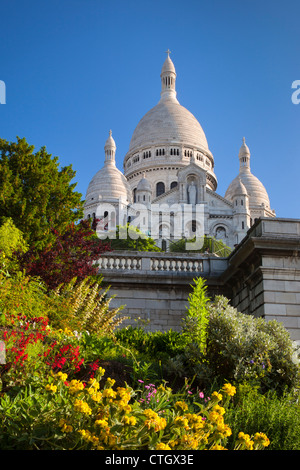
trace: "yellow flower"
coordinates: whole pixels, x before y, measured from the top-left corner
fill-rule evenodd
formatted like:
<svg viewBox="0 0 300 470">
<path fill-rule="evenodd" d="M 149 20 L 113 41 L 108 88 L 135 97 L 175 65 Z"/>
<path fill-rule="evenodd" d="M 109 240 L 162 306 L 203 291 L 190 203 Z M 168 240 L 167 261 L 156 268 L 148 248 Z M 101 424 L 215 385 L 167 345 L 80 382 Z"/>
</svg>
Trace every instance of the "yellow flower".
<svg viewBox="0 0 300 470">
<path fill-rule="evenodd" d="M 121 401 L 119 403 L 119 408 L 126 413 L 130 413 L 132 411 L 132 407 L 130 405 L 126 404 Z"/>
<path fill-rule="evenodd" d="M 110 388 L 103 390 L 103 394 L 102 392 L 103 398 L 110 398 L 115 399 L 117 395 L 117 394 L 113 389 Z"/>
<path fill-rule="evenodd" d="M 144 415 L 148 418 L 145 422 L 145 427 L 146 425 L 148 429 L 153 428 L 154 428 L 155 432 L 159 431 L 165 428 L 167 424 L 165 419 L 160 417 L 159 417 L 157 413 L 150 409 L 146 409 L 145 411 L 144 409 Z"/>
<path fill-rule="evenodd" d="M 218 444 L 216 444 L 210 448 L 212 449 L 210 450 L 227 450 L 226 448 Z"/>
<path fill-rule="evenodd" d="M 236 387 L 233 386 L 229 383 L 226 384 L 225 383 L 222 389 L 226 394 L 230 396 L 234 396 L 236 393 Z"/>
<path fill-rule="evenodd" d="M 98 373 L 101 377 L 104 376 L 105 372 L 105 369 L 101 367 L 98 368 Z"/>
<path fill-rule="evenodd" d="M 45 388 L 48 391 L 55 393 L 57 390 L 57 386 L 52 384 L 47 384 Z"/>
<path fill-rule="evenodd" d="M 217 412 L 221 415 L 224 415 L 225 413 L 225 409 L 217 404 L 217 406 L 216 404 L 213 408 L 213 410 Z"/>
<path fill-rule="evenodd" d="M 106 381 L 107 385 L 109 385 L 111 388 L 115 383 L 115 379 L 113 379 L 109 377 L 108 377 Z"/>
<path fill-rule="evenodd" d="M 73 379 L 70 383 L 69 385 L 69 389 L 70 393 L 76 393 L 84 389 L 84 385 L 81 381 Z"/>
<path fill-rule="evenodd" d="M 213 410 L 209 413 L 209 417 L 210 421 L 212 421 L 214 423 L 223 422 L 223 417 L 218 412 Z"/>
<path fill-rule="evenodd" d="M 171 447 L 168 445 L 163 443 L 159 443 L 157 444 L 155 449 L 158 450 L 171 450 Z"/>
<path fill-rule="evenodd" d="M 124 416 L 123 419 L 124 424 L 131 426 L 132 426 L 136 425 L 137 421 L 135 417 L 133 416 Z"/>
<path fill-rule="evenodd" d="M 267 436 L 263 433 L 260 432 L 255 434 L 253 440 L 254 438 L 255 443 L 258 444 L 262 445 L 263 447 L 267 447 L 270 443 L 270 442 Z"/>
<path fill-rule="evenodd" d="M 93 434 L 88 430 L 84 430 L 78 430 L 79 434 L 81 434 L 82 438 L 87 441 L 92 443 L 94 445 L 98 445 L 99 441 L 99 438 Z"/>
<path fill-rule="evenodd" d="M 174 424 L 179 426 L 180 427 L 185 427 L 183 428 L 188 429 L 189 427 L 188 419 L 183 416 L 178 416 L 180 417 L 176 417 L 174 421 Z"/>
<path fill-rule="evenodd" d="M 108 426 L 108 422 L 104 419 L 99 419 L 95 421 L 95 424 L 100 427 L 103 428 L 107 428 Z"/>
<path fill-rule="evenodd" d="M 181 443 L 186 447 L 184 448 L 191 449 L 195 449 L 198 447 L 199 443 L 197 439 L 186 434 L 181 437 Z"/>
<path fill-rule="evenodd" d="M 56 374 L 59 379 L 63 381 L 66 381 L 68 377 L 68 375 L 67 374 L 60 371 L 61 372 L 59 372 Z"/>
<path fill-rule="evenodd" d="M 231 429 L 228 425 L 223 422 L 224 423 L 218 423 L 217 430 L 222 436 L 220 437 L 229 437 L 232 433 Z"/>
<path fill-rule="evenodd" d="M 83 400 L 76 399 L 74 406 L 74 409 L 77 411 L 81 412 L 85 414 L 89 414 L 89 416 L 92 412 L 91 408 L 89 406 L 86 402 L 82 401 Z"/>
<path fill-rule="evenodd" d="M 66 422 L 61 428 L 62 432 L 67 432 L 65 433 L 71 432 L 73 431 L 73 427 L 71 425 L 67 425 Z"/>
<path fill-rule="evenodd" d="M 100 385 L 99 386 L 99 382 L 96 381 L 98 380 L 90 378 L 88 382 L 90 384 L 90 388 L 98 390 Z"/>
<path fill-rule="evenodd" d="M 188 405 L 183 401 L 177 401 L 175 404 L 175 409 L 185 411 L 189 410 L 188 409 Z"/>
<path fill-rule="evenodd" d="M 212 393 L 212 397 L 218 399 L 216 400 L 221 401 L 223 397 L 222 394 L 219 393 L 215 391 L 215 392 Z"/>
<path fill-rule="evenodd" d="M 243 444 L 245 445 L 246 449 L 251 450 L 253 450 L 253 447 L 254 441 L 252 441 L 249 435 L 242 432 L 241 431 L 238 435 L 238 441 Z"/>
<path fill-rule="evenodd" d="M 189 424 L 193 431 L 198 431 L 204 428 L 204 422 L 202 417 L 196 414 L 192 414 L 188 413 L 186 416 L 189 422 Z"/>
<path fill-rule="evenodd" d="M 100 402 L 102 398 L 102 393 L 100 392 L 93 392 L 95 393 L 91 394 L 91 399 L 96 402 Z"/>
</svg>

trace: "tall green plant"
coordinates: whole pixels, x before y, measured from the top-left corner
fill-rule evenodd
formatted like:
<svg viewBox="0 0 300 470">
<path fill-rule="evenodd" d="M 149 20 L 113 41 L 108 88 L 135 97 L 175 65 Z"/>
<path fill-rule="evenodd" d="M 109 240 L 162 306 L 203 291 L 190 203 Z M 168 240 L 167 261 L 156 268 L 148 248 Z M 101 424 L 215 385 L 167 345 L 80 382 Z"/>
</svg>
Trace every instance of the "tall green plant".
<svg viewBox="0 0 300 470">
<path fill-rule="evenodd" d="M 194 280 L 195 285 L 191 285 L 192 291 L 188 298 L 189 305 L 187 314 L 183 322 L 183 333 L 189 340 L 187 343 L 189 348 L 195 345 L 199 347 L 201 353 L 204 353 L 206 349 L 208 324 L 209 322 L 207 304 L 210 299 L 207 295 L 207 287 L 203 278 L 200 277 Z"/>
</svg>

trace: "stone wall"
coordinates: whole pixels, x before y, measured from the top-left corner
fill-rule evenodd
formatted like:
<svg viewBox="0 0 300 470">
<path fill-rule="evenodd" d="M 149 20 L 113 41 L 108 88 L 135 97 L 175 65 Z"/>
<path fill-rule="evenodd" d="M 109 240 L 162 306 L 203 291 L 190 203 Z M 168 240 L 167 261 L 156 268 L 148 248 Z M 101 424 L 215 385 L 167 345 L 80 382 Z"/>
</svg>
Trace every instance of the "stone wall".
<svg viewBox="0 0 300 470">
<path fill-rule="evenodd" d="M 204 275 L 208 280 L 210 293 L 225 293 L 222 286 L 216 281 L 227 265 L 227 259 L 197 254 L 189 255 L 165 253 L 155 253 L 114 251 L 101 257 L 100 264 L 100 271 L 104 276 L 104 285 L 110 285 L 110 295 L 116 295 L 115 299 L 111 303 L 112 308 L 124 305 L 123 314 L 130 316 L 130 320 L 123 322 L 121 326 L 132 325 L 137 325 L 136 320 L 140 319 L 147 324 L 147 329 L 151 331 L 160 330 L 165 331 L 171 329 L 179 331 L 182 323 L 182 319 L 186 314 L 188 303 L 188 298 L 194 278 Z"/>
<path fill-rule="evenodd" d="M 228 267 L 222 277 L 223 282 L 232 288 L 232 303 L 239 311 L 256 316 L 261 316 L 268 320 L 274 319 L 284 324 L 293 339 L 300 343 L 300 221 L 293 219 L 271 219 L 267 218 L 259 220 L 249 231 L 245 238 L 228 259 Z"/>
</svg>

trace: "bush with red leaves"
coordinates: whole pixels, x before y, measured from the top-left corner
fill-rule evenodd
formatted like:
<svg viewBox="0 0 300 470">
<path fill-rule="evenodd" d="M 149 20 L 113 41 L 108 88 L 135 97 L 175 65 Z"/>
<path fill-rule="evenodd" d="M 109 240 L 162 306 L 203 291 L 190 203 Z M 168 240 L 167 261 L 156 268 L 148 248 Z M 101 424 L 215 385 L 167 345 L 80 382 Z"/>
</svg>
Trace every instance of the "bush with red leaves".
<svg viewBox="0 0 300 470">
<path fill-rule="evenodd" d="M 53 244 L 38 252 L 33 246 L 20 258 L 20 265 L 26 272 L 29 276 L 37 276 L 41 278 L 49 289 L 54 289 L 59 285 L 69 283 L 75 276 L 79 282 L 88 276 L 97 276 L 98 270 L 96 262 L 104 252 L 110 251 L 110 245 L 101 241 L 90 227 L 90 223 L 86 220 L 82 220 L 78 225 L 71 224 L 63 234 L 59 234 L 56 230 L 53 229 L 56 238 Z"/>
</svg>

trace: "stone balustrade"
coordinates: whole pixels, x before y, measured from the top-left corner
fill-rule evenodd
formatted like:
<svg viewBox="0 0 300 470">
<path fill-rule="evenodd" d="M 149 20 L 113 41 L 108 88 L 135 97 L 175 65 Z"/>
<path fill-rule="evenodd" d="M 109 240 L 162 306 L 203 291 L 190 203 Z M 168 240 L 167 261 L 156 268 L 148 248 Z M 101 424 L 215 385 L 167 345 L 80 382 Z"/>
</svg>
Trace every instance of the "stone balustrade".
<svg viewBox="0 0 300 470">
<path fill-rule="evenodd" d="M 135 272 L 140 271 L 142 274 L 146 272 L 156 274 L 159 272 L 172 273 L 190 273 L 199 274 L 203 272 L 203 259 L 200 258 L 199 254 L 191 255 L 176 254 L 153 252 L 137 252 L 115 251 L 114 252 L 103 254 L 98 262 L 100 272 L 114 271 L 117 275 L 118 272 Z"/>
</svg>

